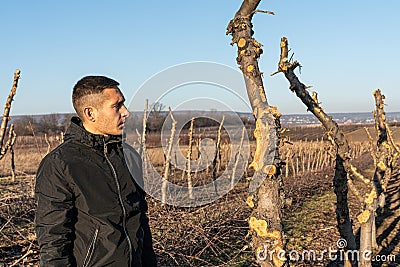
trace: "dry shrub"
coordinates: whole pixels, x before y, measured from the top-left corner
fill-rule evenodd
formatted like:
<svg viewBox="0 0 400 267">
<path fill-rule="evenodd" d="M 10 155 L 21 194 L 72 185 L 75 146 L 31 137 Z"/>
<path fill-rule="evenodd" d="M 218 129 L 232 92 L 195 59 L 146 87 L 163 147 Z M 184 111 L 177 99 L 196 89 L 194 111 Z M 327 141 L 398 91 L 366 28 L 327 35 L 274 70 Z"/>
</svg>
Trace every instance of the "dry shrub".
<svg viewBox="0 0 400 267">
<path fill-rule="evenodd" d="M 168 206 L 161 206 L 160 202 L 150 199 L 150 221 L 153 234 L 154 245 L 158 258 L 160 266 L 251 266 L 253 254 L 247 248 L 248 240 L 244 239 L 248 231 L 248 225 L 247 220 L 251 211 L 245 204 L 246 188 L 245 182 L 240 182 L 236 188 L 225 196 L 210 204 L 201 207 L 191 208 L 183 208 Z"/>
<path fill-rule="evenodd" d="M 35 203 L 32 194 L 34 176 L 26 176 L 24 177 L 19 177 L 17 181 L 13 183 L 3 178 L 0 181 L 0 256 L 0 264 L 7 266 L 14 264 L 17 266 L 38 265 L 38 247 L 35 238 L 33 227 L 35 208 Z"/>
</svg>

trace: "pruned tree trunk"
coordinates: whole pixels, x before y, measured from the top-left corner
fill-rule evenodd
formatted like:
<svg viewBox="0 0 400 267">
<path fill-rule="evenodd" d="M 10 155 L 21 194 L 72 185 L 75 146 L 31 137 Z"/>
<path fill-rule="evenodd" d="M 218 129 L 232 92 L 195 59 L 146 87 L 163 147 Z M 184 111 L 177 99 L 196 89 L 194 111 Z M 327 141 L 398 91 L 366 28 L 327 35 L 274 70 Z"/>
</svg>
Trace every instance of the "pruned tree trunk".
<svg viewBox="0 0 400 267">
<path fill-rule="evenodd" d="M 212 166 L 213 168 L 213 173 L 212 171 L 213 178 L 213 182 L 214 186 L 215 194 L 218 195 L 217 175 L 218 170 L 219 171 L 221 164 L 221 134 L 224 121 L 225 117 L 223 116 L 221 121 L 219 125 L 217 136 L 217 140 L 215 148 L 215 153 Z"/>
<path fill-rule="evenodd" d="M 247 204 L 254 209 L 248 223 L 253 237 L 251 245 L 255 254 L 257 263 L 261 266 L 283 266 L 286 261 L 284 249 L 285 242 L 282 225 L 283 191 L 283 183 L 280 175 L 282 163 L 279 153 L 280 114 L 277 109 L 268 105 L 264 89 L 261 73 L 258 66 L 258 59 L 262 53 L 261 44 L 254 40 L 251 20 L 260 0 L 244 0 L 241 6 L 228 26 L 227 33 L 232 35 L 232 45 L 236 44 L 238 49 L 237 62 L 244 76 L 247 92 L 256 122 L 256 127 L 254 134 L 256 141 L 256 149 L 253 161 L 250 165 L 255 171 L 252 182 L 256 185 L 255 190 L 247 199 Z M 267 253 L 272 251 L 276 253 Z"/>
<path fill-rule="evenodd" d="M 217 143 L 216 145 L 217 149 L 218 157 L 217 156 L 218 162 L 216 168 L 217 172 L 219 172 L 221 168 L 222 162 L 221 145 L 221 138 L 223 125 L 225 118 L 224 114 L 221 121 L 221 122 L 218 129 L 217 139 Z"/>
<path fill-rule="evenodd" d="M 17 136 L 14 130 L 14 126 L 15 125 L 11 124 L 9 130 L 8 139 L 5 146 L 6 147 L 5 152 L 6 153 L 8 149 L 10 150 L 11 154 L 11 178 L 12 182 L 15 182 L 16 177 L 15 164 L 15 159 L 14 144 Z"/>
<path fill-rule="evenodd" d="M 244 127 L 243 127 L 241 136 L 241 140 L 237 151 L 236 153 L 236 157 L 234 165 L 232 171 L 230 186 L 232 188 L 234 187 L 235 183 L 235 175 L 238 164 L 241 159 L 242 161 L 241 153 L 243 145 L 246 128 Z"/>
<path fill-rule="evenodd" d="M 14 78 L 12 87 L 5 104 L 4 109 L 3 115 L 0 127 L 0 160 L 4 158 L 4 157 L 10 149 L 11 153 L 11 179 L 13 183 L 16 178 L 15 165 L 15 161 L 14 148 L 13 148 L 16 138 L 16 134 L 14 130 L 14 125 L 12 124 L 10 125 L 8 133 L 8 140 L 4 145 L 4 139 L 6 132 L 8 123 L 10 119 L 10 113 L 12 102 L 16 93 L 17 88 L 20 75 L 20 70 L 17 69 L 14 74 Z"/>
<path fill-rule="evenodd" d="M 191 158 L 192 152 L 193 136 L 194 118 L 191 119 L 191 121 L 188 136 L 189 136 L 189 140 L 186 163 L 186 169 L 187 181 L 189 198 L 192 199 L 193 199 L 193 187 L 191 173 Z M 184 178 L 185 171 L 183 171 L 183 176 Z"/>
<path fill-rule="evenodd" d="M 47 133 L 45 133 L 44 138 L 47 145 L 47 147 L 46 156 L 51 150 L 51 145 L 49 139 L 47 135 Z"/>
<path fill-rule="evenodd" d="M 174 136 L 175 134 L 177 121 L 174 119 L 173 114 L 171 108 L 169 108 L 169 114 L 171 118 L 172 125 L 171 126 L 171 130 L 170 137 L 166 154 L 164 169 L 164 173 L 162 182 L 161 193 L 162 197 L 161 201 L 162 203 L 166 203 L 166 193 L 168 178 L 170 170 L 171 155 L 173 143 L 174 141 Z"/>
<path fill-rule="evenodd" d="M 140 139 L 139 149 L 139 153 L 142 157 L 144 161 L 145 158 L 147 158 L 142 156 L 146 154 L 144 152 L 145 147 L 146 137 L 146 131 L 148 112 L 148 99 L 145 100 L 146 102 L 143 116 L 142 125 L 142 133 Z"/>
<path fill-rule="evenodd" d="M 372 158 L 373 158 L 374 166 L 378 165 L 377 164 L 377 156 L 376 147 L 374 143 L 373 139 L 367 127 L 364 127 L 365 130 L 368 137 L 369 143 L 368 149 L 370 153 Z"/>
<path fill-rule="evenodd" d="M 363 214 L 358 217 L 361 224 L 360 237 L 360 251 L 363 252 L 367 251 L 370 252 L 377 247 L 376 236 L 376 228 L 375 221 L 377 214 L 378 203 L 382 205 L 382 209 L 384 205 L 384 182 L 388 173 L 387 174 L 389 159 L 391 154 L 390 151 L 390 146 L 388 142 L 385 113 L 383 109 L 384 105 L 383 100 L 384 98 L 379 89 L 374 91 L 374 95 L 376 107 L 374 111 L 375 123 L 375 127 L 377 131 L 377 137 L 376 161 L 375 170 L 372 182 L 373 186 L 364 203 L 365 206 Z M 370 259 L 361 257 L 360 260 L 360 267 L 368 267 L 372 265 Z"/>
<path fill-rule="evenodd" d="M 5 104 L 4 109 L 3 115 L 0 127 L 0 144 L 3 149 L 3 144 L 8 122 L 10 120 L 9 113 L 10 115 L 11 106 L 14 96 L 15 96 L 18 83 L 20 76 L 20 70 L 17 69 L 14 74 L 14 79 L 12 87 Z"/>
<path fill-rule="evenodd" d="M 12 145 L 10 149 L 11 153 L 11 178 L 12 182 L 15 182 L 16 178 L 15 163 L 15 154 L 13 146 Z"/>
<path fill-rule="evenodd" d="M 320 121 L 326 132 L 330 141 L 336 146 L 336 161 L 334 179 L 334 190 L 337 197 L 336 209 L 336 213 L 338 228 L 341 238 L 345 239 L 347 243 L 346 250 L 353 250 L 357 249 L 355 238 L 352 227 L 352 223 L 349 212 L 347 195 L 348 191 L 347 174 L 349 171 L 350 165 L 349 161 L 350 157 L 349 145 L 344 135 L 340 130 L 336 122 L 322 110 L 318 102 L 317 95 L 315 92 L 312 97 L 307 90 L 307 87 L 302 83 L 300 81 L 294 72 L 294 70 L 301 65 L 296 61 L 290 62 L 288 55 L 289 50 L 288 45 L 287 37 L 282 37 L 280 45 L 281 49 L 280 62 L 279 60 L 278 71 L 270 75 L 283 72 L 290 84 L 290 90 L 296 94 L 307 107 L 310 112 Z M 356 259 L 350 259 L 353 266 L 357 266 Z"/>
<path fill-rule="evenodd" d="M 140 156 L 141 154 L 142 162 L 143 177 L 148 177 L 148 170 L 149 172 L 148 165 L 148 157 L 146 149 L 146 130 L 148 114 L 148 99 L 146 99 L 146 102 L 143 117 L 142 123 L 143 127 L 142 132 L 140 137 L 139 152 Z"/>
<path fill-rule="evenodd" d="M 289 173 L 289 163 L 288 161 L 291 156 L 290 153 L 291 155 L 291 150 L 289 150 L 286 155 L 285 158 L 286 163 L 285 166 L 285 177 L 288 177 Z"/>
<path fill-rule="evenodd" d="M 360 229 L 360 254 L 359 267 L 370 267 L 371 265 L 371 261 L 369 257 L 365 257 L 365 255 L 371 255 L 372 251 L 372 232 L 373 224 L 374 226 L 373 220 L 375 220 L 372 210 L 372 206 L 370 206 L 370 209 L 367 209 L 363 212 L 369 211 L 368 215 L 368 219 L 362 223 L 361 222 Z"/>
<path fill-rule="evenodd" d="M 394 142 L 391 144 L 388 133 L 390 131 L 387 124 L 384 109 L 384 102 L 385 96 L 381 94 L 380 89 L 376 89 L 373 93 L 375 100 L 376 108 L 374 112 L 375 123 L 375 127 L 377 131 L 377 159 L 376 170 L 374 176 L 374 184 L 379 198 L 380 196 L 384 197 L 384 192 L 386 191 L 387 183 L 390 178 L 390 165 L 391 159 L 396 150 Z M 382 209 L 384 205 L 383 202 L 381 207 Z"/>
</svg>

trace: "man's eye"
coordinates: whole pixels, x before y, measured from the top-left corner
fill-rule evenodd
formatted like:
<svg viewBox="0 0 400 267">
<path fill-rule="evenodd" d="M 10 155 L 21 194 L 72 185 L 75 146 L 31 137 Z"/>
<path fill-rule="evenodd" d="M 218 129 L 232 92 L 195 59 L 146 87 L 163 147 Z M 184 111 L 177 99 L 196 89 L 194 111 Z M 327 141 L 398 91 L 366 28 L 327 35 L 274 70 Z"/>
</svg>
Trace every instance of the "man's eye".
<svg viewBox="0 0 400 267">
<path fill-rule="evenodd" d="M 118 103 L 120 104 L 117 104 L 114 106 L 116 109 L 120 109 L 123 105 L 123 103 Z"/>
</svg>

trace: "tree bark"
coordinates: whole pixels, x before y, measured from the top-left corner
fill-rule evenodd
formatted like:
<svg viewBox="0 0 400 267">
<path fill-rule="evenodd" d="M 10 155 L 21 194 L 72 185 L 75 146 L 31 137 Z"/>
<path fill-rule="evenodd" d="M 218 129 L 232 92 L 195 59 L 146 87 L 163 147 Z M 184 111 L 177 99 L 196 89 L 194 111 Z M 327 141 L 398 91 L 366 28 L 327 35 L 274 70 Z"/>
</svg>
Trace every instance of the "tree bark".
<svg viewBox="0 0 400 267">
<path fill-rule="evenodd" d="M 336 162 L 334 178 L 334 190 L 337 197 L 336 210 L 336 215 L 338 226 L 338 228 L 341 238 L 345 239 L 347 243 L 346 250 L 354 250 L 357 248 L 355 238 L 352 227 L 352 223 L 349 212 L 347 195 L 348 195 L 347 173 L 349 172 L 350 165 L 349 161 L 350 157 L 350 151 L 348 143 L 344 135 L 340 130 L 336 122 L 322 110 L 318 102 L 317 96 L 316 92 L 312 97 L 307 90 L 307 87 L 302 83 L 300 81 L 294 72 L 296 68 L 301 65 L 296 61 L 290 62 L 288 55 L 288 42 L 286 37 L 282 37 L 280 45 L 281 49 L 280 62 L 279 60 L 278 71 L 270 75 L 283 72 L 290 85 L 290 90 L 296 94 L 307 107 L 310 112 L 320 121 L 326 132 L 330 141 L 336 146 Z M 356 259 L 350 259 L 352 266 L 357 266 Z"/>
<path fill-rule="evenodd" d="M 381 94 L 380 88 L 373 92 L 376 108 L 374 112 L 375 122 L 375 127 L 377 131 L 377 150 L 378 156 L 377 161 L 376 168 L 373 181 L 374 181 L 375 188 L 379 197 L 384 194 L 389 178 L 387 174 L 388 169 L 390 168 L 389 163 L 393 153 L 395 152 L 395 148 L 390 144 L 388 136 L 388 126 L 386 120 L 384 109 L 384 102 L 385 96 Z"/>
<path fill-rule="evenodd" d="M 247 128 L 243 127 L 241 136 L 241 140 L 239 145 L 238 150 L 236 153 L 236 157 L 234 165 L 232 171 L 231 179 L 231 183 L 230 184 L 232 190 L 235 184 L 235 175 L 238 164 L 241 159 L 242 161 L 241 153 L 241 149 L 242 151 L 243 143 L 246 129 Z"/>
<path fill-rule="evenodd" d="M 364 256 L 370 254 L 371 256 L 372 250 L 372 234 L 373 220 L 375 219 L 372 213 L 369 213 L 369 217 L 367 221 L 361 224 L 360 229 L 360 254 L 359 267 L 370 267 L 371 265 L 371 260 L 367 257 Z"/>
<path fill-rule="evenodd" d="M 14 78 L 12 87 L 5 104 L 4 109 L 3 115 L 0 127 L 0 148 L 1 146 L 0 155 L 0 160 L 4 157 L 10 147 L 10 139 L 4 146 L 4 138 L 6 134 L 7 126 L 9 119 L 10 121 L 9 113 L 10 115 L 11 106 L 14 96 L 15 96 L 20 76 L 20 71 L 21 70 L 17 69 L 14 74 Z M 12 136 L 11 132 L 13 132 L 10 127 L 10 132 L 9 136 Z"/>
<path fill-rule="evenodd" d="M 187 182 L 188 190 L 188 195 L 189 199 L 194 199 L 193 194 L 193 187 L 191 173 L 191 160 L 192 156 L 193 138 L 194 118 L 191 119 L 191 121 L 188 136 L 189 136 L 188 151 L 187 150 L 186 167 Z M 183 176 L 184 178 L 185 171 L 183 172 Z"/>
<path fill-rule="evenodd" d="M 375 127 L 377 131 L 377 157 L 373 179 L 373 185 L 371 191 L 367 196 L 364 202 L 365 208 L 363 212 L 364 216 L 359 215 L 359 220 L 361 224 L 360 237 L 360 250 L 361 254 L 366 251 L 370 252 L 377 247 L 376 237 L 375 220 L 377 213 L 378 204 L 382 204 L 381 209 L 384 205 L 384 190 L 385 186 L 383 183 L 387 177 L 388 164 L 390 156 L 390 146 L 388 142 L 385 113 L 383 109 L 384 105 L 383 100 L 384 98 L 379 89 L 374 91 L 374 95 L 376 107 L 374 111 L 375 123 Z M 367 267 L 371 266 L 371 259 L 360 257 L 360 267 Z M 378 201 L 379 198 L 382 201 Z"/>
<path fill-rule="evenodd" d="M 279 153 L 280 114 L 277 109 L 268 105 L 263 84 L 262 75 L 258 66 L 258 59 L 262 53 L 261 44 L 254 40 L 251 20 L 260 0 L 244 0 L 240 8 L 228 25 L 227 33 L 232 35 L 232 45 L 236 44 L 238 49 L 237 62 L 244 76 L 247 92 L 256 122 L 256 127 L 254 134 L 256 141 L 256 149 L 253 161 L 250 165 L 255 171 L 252 182 L 254 186 L 250 188 L 251 193 L 246 202 L 253 210 L 249 223 L 252 236 L 251 245 L 255 254 L 257 263 L 261 266 L 283 266 L 286 261 L 284 249 L 285 243 L 281 220 L 283 204 L 283 183 L 280 175 L 282 164 Z"/>
<path fill-rule="evenodd" d="M 213 178 L 214 190 L 216 195 L 218 195 L 217 175 L 218 170 L 219 171 L 221 164 L 221 134 L 224 121 L 225 117 L 223 116 L 219 125 L 217 136 L 217 140 L 215 148 L 215 154 L 212 165 L 213 170 L 212 174 Z"/>
<path fill-rule="evenodd" d="M 177 121 L 174 119 L 173 114 L 171 108 L 169 108 L 169 113 L 171 120 L 171 128 L 170 139 L 169 139 L 164 168 L 164 173 L 162 183 L 161 192 L 162 198 L 161 203 L 166 203 L 167 186 L 168 178 L 170 170 L 171 155 L 174 139 L 176 128 Z"/>
</svg>

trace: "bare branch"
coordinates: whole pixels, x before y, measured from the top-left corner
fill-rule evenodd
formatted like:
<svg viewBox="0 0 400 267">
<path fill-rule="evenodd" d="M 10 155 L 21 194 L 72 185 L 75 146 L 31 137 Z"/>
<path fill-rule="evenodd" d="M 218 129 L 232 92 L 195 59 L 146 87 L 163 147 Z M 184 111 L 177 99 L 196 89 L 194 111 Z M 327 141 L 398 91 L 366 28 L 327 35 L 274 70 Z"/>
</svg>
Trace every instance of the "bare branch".
<svg viewBox="0 0 400 267">
<path fill-rule="evenodd" d="M 17 69 L 14 74 L 14 79 L 12 87 L 5 104 L 4 111 L 0 128 L 0 146 L 3 147 L 4 138 L 7 127 L 8 122 L 10 119 L 9 115 L 10 113 L 11 105 L 17 89 L 18 83 L 20 76 L 20 70 Z"/>
<path fill-rule="evenodd" d="M 278 65 L 278 72 L 283 72 L 290 84 L 290 90 L 296 93 L 297 97 L 304 103 L 309 111 L 320 121 L 326 132 L 329 140 L 336 146 L 336 162 L 334 180 L 335 193 L 337 197 L 336 212 L 339 232 L 342 238 L 346 239 L 347 243 L 346 249 L 355 249 L 357 248 L 349 212 L 347 195 L 348 193 L 348 186 L 347 177 L 350 170 L 350 165 L 349 161 L 350 157 L 350 149 L 346 138 L 339 128 L 338 124 L 329 116 L 326 114 L 320 106 L 316 97 L 313 98 L 306 89 L 307 87 L 299 80 L 294 71 L 300 64 L 296 60 L 292 62 L 288 58 L 288 53 L 289 51 L 287 38 L 282 36 L 280 44 L 281 50 L 280 59 Z M 356 265 L 355 260 L 351 264 Z"/>
<path fill-rule="evenodd" d="M 166 193 L 169 170 L 170 170 L 171 153 L 173 145 L 176 128 L 177 121 L 174 119 L 172 111 L 170 107 L 169 108 L 169 113 L 171 118 L 172 124 L 172 125 L 169 142 L 168 141 L 168 146 L 166 154 L 164 170 L 164 174 L 162 184 L 161 190 L 162 194 L 162 203 L 166 203 Z"/>
</svg>

